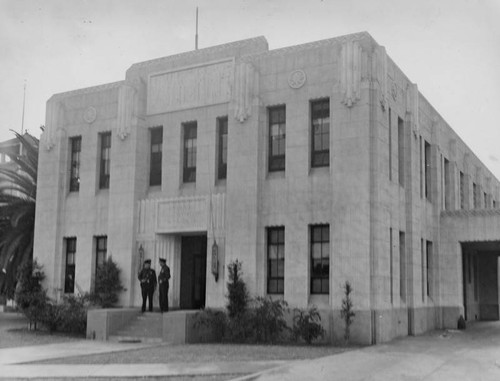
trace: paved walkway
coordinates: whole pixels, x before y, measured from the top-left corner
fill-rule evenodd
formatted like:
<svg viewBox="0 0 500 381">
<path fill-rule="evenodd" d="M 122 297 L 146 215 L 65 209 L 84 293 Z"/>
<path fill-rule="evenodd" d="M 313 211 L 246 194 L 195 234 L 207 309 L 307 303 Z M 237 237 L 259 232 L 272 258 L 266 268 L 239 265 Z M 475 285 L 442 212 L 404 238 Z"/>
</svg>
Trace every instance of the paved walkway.
<svg viewBox="0 0 500 381">
<path fill-rule="evenodd" d="M 399 339 L 387 344 L 375 346 L 309 361 L 296 362 L 249 377 L 243 377 L 238 380 L 272 381 L 277 380 L 318 380 L 383 381 L 419 380 L 432 381 L 479 380 L 484 381 L 500 381 L 500 322 L 481 322 L 474 325 L 465 331 L 449 331 L 445 333 L 434 333 L 422 336 Z"/>
</svg>

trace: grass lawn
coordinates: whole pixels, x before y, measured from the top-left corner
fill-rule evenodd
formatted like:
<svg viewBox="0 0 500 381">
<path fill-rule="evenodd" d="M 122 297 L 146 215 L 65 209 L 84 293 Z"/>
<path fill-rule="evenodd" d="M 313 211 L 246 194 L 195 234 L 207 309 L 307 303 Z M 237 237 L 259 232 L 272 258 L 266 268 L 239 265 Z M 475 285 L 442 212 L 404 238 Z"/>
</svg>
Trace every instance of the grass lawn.
<svg viewBox="0 0 500 381">
<path fill-rule="evenodd" d="M 45 331 L 29 331 L 27 320 L 22 315 L 14 313 L 0 313 L 0 348 L 4 348 L 26 346 L 39 345 L 57 343 L 68 342 L 85 339 L 84 336 L 69 335 L 64 333 L 55 333 L 51 334 Z"/>
<path fill-rule="evenodd" d="M 165 344 L 149 348 L 103 354 L 64 358 L 64 359 L 47 360 L 39 363 L 52 364 L 110 364 L 133 363 L 162 363 L 185 362 L 202 362 L 251 361 L 292 360 L 317 358 L 343 352 L 348 349 L 323 345 L 302 346 L 286 345 L 256 345 L 234 344 L 206 344 L 172 345 Z"/>
</svg>

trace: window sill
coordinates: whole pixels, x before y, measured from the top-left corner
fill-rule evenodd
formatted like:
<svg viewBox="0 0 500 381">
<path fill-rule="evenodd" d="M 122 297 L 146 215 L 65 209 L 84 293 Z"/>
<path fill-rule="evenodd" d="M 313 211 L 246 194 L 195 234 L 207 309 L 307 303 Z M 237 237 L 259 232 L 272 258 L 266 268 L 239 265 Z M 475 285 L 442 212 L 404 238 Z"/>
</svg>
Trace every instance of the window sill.
<svg viewBox="0 0 500 381">
<path fill-rule="evenodd" d="M 286 176 L 285 170 L 281 170 L 283 171 L 274 171 L 270 172 L 268 171 L 266 178 L 267 179 L 284 179 Z"/>
<path fill-rule="evenodd" d="M 328 166 L 324 166 L 320 167 L 310 167 L 309 173 L 310 177 L 312 175 L 321 175 L 323 176 L 330 175 L 330 167 Z"/>
</svg>

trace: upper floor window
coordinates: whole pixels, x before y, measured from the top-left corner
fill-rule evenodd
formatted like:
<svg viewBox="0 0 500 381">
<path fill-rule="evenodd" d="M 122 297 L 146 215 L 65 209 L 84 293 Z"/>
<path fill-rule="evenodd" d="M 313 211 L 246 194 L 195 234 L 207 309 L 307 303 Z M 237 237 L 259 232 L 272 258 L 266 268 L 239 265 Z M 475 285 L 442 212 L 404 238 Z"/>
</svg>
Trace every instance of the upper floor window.
<svg viewBox="0 0 500 381">
<path fill-rule="evenodd" d="M 162 175 L 162 156 L 163 134 L 163 127 L 157 127 L 150 130 L 150 186 L 161 185 Z"/>
<path fill-rule="evenodd" d="M 269 129 L 269 171 L 280 171 L 285 170 L 286 133 L 286 111 L 285 106 L 279 106 L 268 109 Z"/>
<path fill-rule="evenodd" d="M 268 272 L 267 283 L 267 294 L 284 294 L 284 273 L 285 251 L 285 231 L 284 227 L 267 228 L 267 268 Z"/>
<path fill-rule="evenodd" d="M 405 180 L 405 144 L 404 125 L 404 121 L 398 116 L 398 170 L 399 184 L 404 188 Z"/>
<path fill-rule="evenodd" d="M 330 243 L 329 224 L 324 225 L 314 225 L 310 227 L 311 279 L 311 294 L 328 294 L 329 292 L 330 255 Z"/>
<path fill-rule="evenodd" d="M 464 173 L 460 171 L 460 209 L 465 209 L 465 180 Z"/>
<path fill-rule="evenodd" d="M 100 165 L 99 188 L 102 189 L 108 189 L 110 182 L 110 160 L 111 138 L 111 132 L 110 132 L 100 134 Z"/>
<path fill-rule="evenodd" d="M 184 136 L 183 140 L 184 144 L 183 153 L 183 182 L 187 183 L 196 181 L 196 171 L 197 149 L 197 122 L 183 123 Z"/>
<path fill-rule="evenodd" d="M 330 118 L 329 99 L 320 100 L 311 102 L 311 129 L 312 127 L 311 135 L 312 139 L 311 144 L 311 166 L 316 167 L 329 166 L 330 150 Z"/>
<path fill-rule="evenodd" d="M 424 163 L 425 169 L 424 167 L 425 173 L 425 195 L 426 199 L 430 201 L 432 200 L 431 195 L 431 177 L 431 145 L 426 141 L 425 140 L 424 147 Z"/>
<path fill-rule="evenodd" d="M 221 117 L 217 119 L 218 147 L 218 170 L 217 175 L 219 180 L 226 179 L 227 175 L 227 160 L 228 138 L 228 117 Z"/>
<path fill-rule="evenodd" d="M 473 202 L 474 208 L 479 208 L 479 191 L 478 187 L 476 183 L 473 183 Z"/>
<path fill-rule="evenodd" d="M 81 137 L 74 137 L 70 139 L 70 146 L 71 150 L 70 163 L 70 181 L 69 188 L 70 192 L 78 192 L 80 183 L 80 165 L 81 143 Z"/>
</svg>

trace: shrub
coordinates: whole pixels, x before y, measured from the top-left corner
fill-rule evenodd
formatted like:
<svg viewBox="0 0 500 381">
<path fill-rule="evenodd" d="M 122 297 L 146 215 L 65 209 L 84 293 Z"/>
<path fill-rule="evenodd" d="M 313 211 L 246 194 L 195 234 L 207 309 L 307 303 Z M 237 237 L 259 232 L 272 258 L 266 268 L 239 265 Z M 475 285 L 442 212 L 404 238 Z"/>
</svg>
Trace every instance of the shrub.
<svg viewBox="0 0 500 381">
<path fill-rule="evenodd" d="M 344 334 L 344 338 L 346 345 L 350 339 L 350 327 L 354 319 L 355 313 L 353 310 L 353 303 L 350 295 L 351 295 L 353 289 L 349 281 L 346 281 L 343 287 L 344 293 L 344 297 L 342 301 L 341 316 L 344 321 L 345 327 Z"/>
<path fill-rule="evenodd" d="M 194 318 L 194 326 L 196 329 L 200 328 L 205 328 L 209 330 L 211 334 L 211 341 L 218 342 L 222 342 L 226 336 L 226 332 L 228 328 L 228 319 L 226 314 L 224 311 L 207 308 L 203 310 L 198 312 L 197 312 Z"/>
<path fill-rule="evenodd" d="M 60 325 L 58 331 L 81 334 L 84 334 L 86 330 L 88 303 L 88 295 L 84 295 L 78 296 L 71 295 L 63 297 L 63 302 L 58 305 L 59 311 Z"/>
<path fill-rule="evenodd" d="M 245 283 L 242 279 L 242 263 L 237 260 L 235 260 L 228 265 L 229 282 L 227 284 L 228 293 L 227 297 L 228 301 L 227 307 L 229 318 L 234 319 L 243 315 L 247 309 L 249 301 L 249 295 Z"/>
<path fill-rule="evenodd" d="M 296 342 L 301 337 L 307 344 L 311 344 L 315 340 L 319 338 L 323 338 L 325 334 L 325 331 L 321 323 L 321 317 L 318 310 L 316 306 L 312 306 L 312 307 L 306 310 L 299 309 L 295 309 L 294 312 L 293 324 L 292 333 Z"/>
<path fill-rule="evenodd" d="M 24 263 L 19 267 L 17 277 L 17 284 L 15 294 L 15 300 L 18 307 L 21 311 L 29 320 L 29 328 L 37 329 L 37 324 L 44 316 L 48 298 L 45 291 L 42 287 L 41 283 L 45 277 L 41 267 L 36 261 L 28 261 Z"/>
<path fill-rule="evenodd" d="M 92 302 L 103 308 L 113 307 L 118 301 L 118 296 L 121 291 L 125 290 L 120 279 L 120 270 L 117 264 L 113 261 L 111 256 L 106 259 L 102 265 L 98 267 L 96 274 L 95 285 L 93 293 L 91 295 Z"/>
<path fill-rule="evenodd" d="M 284 312 L 288 310 L 288 305 L 286 301 L 280 299 L 278 300 L 274 300 L 268 296 L 264 297 L 257 297 L 254 301 L 255 305 L 250 316 L 251 321 L 250 324 L 253 330 L 253 337 L 257 342 L 274 343 L 280 339 L 285 331 L 289 329 L 284 318 Z"/>
</svg>

